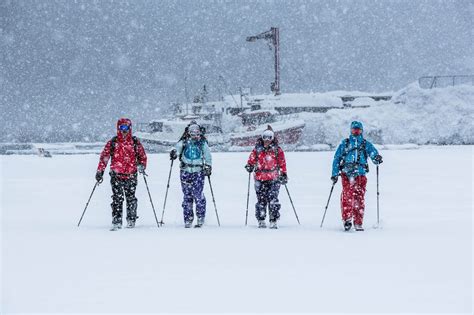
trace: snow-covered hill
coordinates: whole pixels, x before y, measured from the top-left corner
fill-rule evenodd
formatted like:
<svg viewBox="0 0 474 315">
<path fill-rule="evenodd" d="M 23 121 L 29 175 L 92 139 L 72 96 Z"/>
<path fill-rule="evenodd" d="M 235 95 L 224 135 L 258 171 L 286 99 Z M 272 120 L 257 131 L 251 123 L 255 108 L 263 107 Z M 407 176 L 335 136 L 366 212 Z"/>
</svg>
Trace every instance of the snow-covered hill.
<svg viewBox="0 0 474 315">
<path fill-rule="evenodd" d="M 417 82 L 395 93 L 390 101 L 379 101 L 369 108 L 333 109 L 325 113 L 302 113 L 298 115 L 300 119 L 304 119 L 307 124 L 304 134 L 303 144 L 309 145 L 315 143 L 326 143 L 333 146 L 338 144 L 341 138 L 348 136 L 350 123 L 353 120 L 361 120 L 364 124 L 366 137 L 376 143 L 383 144 L 402 144 L 406 143 L 419 144 L 474 144 L 474 87 L 470 85 L 463 85 L 451 87 L 430 89 L 421 89 Z"/>
</svg>

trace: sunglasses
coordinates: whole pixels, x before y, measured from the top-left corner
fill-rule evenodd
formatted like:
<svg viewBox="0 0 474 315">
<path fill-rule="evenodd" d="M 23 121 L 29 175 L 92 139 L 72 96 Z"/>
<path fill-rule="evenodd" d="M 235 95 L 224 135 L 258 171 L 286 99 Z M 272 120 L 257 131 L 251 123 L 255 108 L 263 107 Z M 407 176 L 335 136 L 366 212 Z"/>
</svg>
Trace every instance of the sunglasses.
<svg viewBox="0 0 474 315">
<path fill-rule="evenodd" d="M 119 130 L 124 131 L 128 131 L 130 130 L 130 126 L 128 125 L 120 125 L 119 128 Z"/>
<path fill-rule="evenodd" d="M 273 138 L 274 137 L 265 135 L 261 137 L 263 138 L 261 139 L 266 140 L 273 140 Z"/>
</svg>

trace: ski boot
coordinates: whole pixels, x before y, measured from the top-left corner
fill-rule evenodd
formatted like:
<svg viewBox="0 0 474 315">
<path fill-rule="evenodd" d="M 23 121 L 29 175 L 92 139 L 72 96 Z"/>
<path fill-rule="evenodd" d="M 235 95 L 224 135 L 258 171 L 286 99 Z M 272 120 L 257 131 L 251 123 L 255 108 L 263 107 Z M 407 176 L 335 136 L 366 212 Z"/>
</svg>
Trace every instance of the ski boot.
<svg viewBox="0 0 474 315">
<path fill-rule="evenodd" d="M 358 231 L 364 231 L 364 227 L 363 229 L 362 225 L 355 224 L 355 230 Z"/>
<path fill-rule="evenodd" d="M 192 226 L 192 221 L 186 221 L 185 224 L 185 228 L 191 228 Z"/>
<path fill-rule="evenodd" d="M 349 231 L 352 227 L 352 223 L 350 219 L 348 221 L 347 219 L 344 223 L 344 229 L 345 231 Z"/>
<path fill-rule="evenodd" d="M 266 228 L 266 224 L 265 220 L 259 220 L 258 223 L 258 228 Z"/>
<path fill-rule="evenodd" d="M 278 221 L 270 221 L 270 225 L 269 228 L 272 229 L 278 229 L 277 222 Z"/>
<path fill-rule="evenodd" d="M 198 217 L 196 225 L 193 227 L 197 228 L 201 228 L 204 224 L 204 220 L 205 221 L 204 217 L 198 218 L 200 217 Z"/>
<path fill-rule="evenodd" d="M 110 231 L 117 231 L 117 230 L 122 228 L 122 224 L 118 222 L 117 223 L 113 223 L 111 228 Z"/>
<path fill-rule="evenodd" d="M 135 226 L 135 222 L 134 220 L 130 220 L 128 221 L 127 222 L 127 226 L 125 227 L 130 228 L 134 228 Z"/>
</svg>

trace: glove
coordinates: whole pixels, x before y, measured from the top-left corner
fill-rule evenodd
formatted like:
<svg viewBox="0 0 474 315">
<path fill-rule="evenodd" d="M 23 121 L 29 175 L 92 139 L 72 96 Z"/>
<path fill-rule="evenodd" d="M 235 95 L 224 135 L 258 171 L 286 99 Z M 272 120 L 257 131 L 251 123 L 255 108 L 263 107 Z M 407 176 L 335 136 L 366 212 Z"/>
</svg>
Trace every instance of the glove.
<svg viewBox="0 0 474 315">
<path fill-rule="evenodd" d="M 336 184 L 338 180 L 338 176 L 332 176 L 331 179 L 334 185 L 335 184 Z"/>
<path fill-rule="evenodd" d="M 252 173 L 254 170 L 254 166 L 249 164 L 247 164 L 246 166 L 245 164 L 245 169 L 250 173 Z"/>
<path fill-rule="evenodd" d="M 141 164 L 139 164 L 137 168 L 138 168 L 138 172 L 141 174 L 145 174 L 145 166 Z"/>
<path fill-rule="evenodd" d="M 279 179 L 278 177 L 279 181 L 282 185 L 286 185 L 288 182 L 288 177 L 286 173 L 282 173 L 279 177 Z"/>
<path fill-rule="evenodd" d="M 209 165 L 204 165 L 203 170 L 204 175 L 207 176 L 211 176 L 212 172 L 212 167 Z"/>
<path fill-rule="evenodd" d="M 95 177 L 96 181 L 100 183 L 104 182 L 103 181 L 103 177 L 104 171 L 97 171 Z"/>
<path fill-rule="evenodd" d="M 383 163 L 382 156 L 380 155 L 376 155 L 374 158 L 374 164 L 378 164 L 376 165 Z"/>
<path fill-rule="evenodd" d="M 170 160 L 174 160 L 177 159 L 178 155 L 177 157 L 177 153 L 176 149 L 174 149 L 170 151 Z"/>
</svg>

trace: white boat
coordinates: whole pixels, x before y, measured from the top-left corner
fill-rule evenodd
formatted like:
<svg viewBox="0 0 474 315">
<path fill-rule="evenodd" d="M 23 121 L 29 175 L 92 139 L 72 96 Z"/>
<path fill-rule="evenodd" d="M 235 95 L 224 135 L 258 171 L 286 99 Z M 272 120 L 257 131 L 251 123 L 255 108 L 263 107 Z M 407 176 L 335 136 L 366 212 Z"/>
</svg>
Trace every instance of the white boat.
<svg viewBox="0 0 474 315">
<path fill-rule="evenodd" d="M 149 122 L 147 127 L 145 130 L 134 132 L 134 135 L 138 137 L 142 142 L 152 144 L 167 146 L 172 146 L 176 144 L 182 135 L 186 127 L 192 121 L 179 119 L 172 120 L 162 119 L 160 120 L 153 120 Z M 195 120 L 200 126 L 205 128 L 206 132 L 205 135 L 210 145 L 217 145 L 225 143 L 226 140 L 222 132 L 210 122 Z"/>
<path fill-rule="evenodd" d="M 281 144 L 298 144 L 305 126 L 305 121 L 295 119 L 290 115 L 282 115 L 274 109 L 253 109 L 252 102 L 240 107 L 232 106 L 223 101 L 215 102 L 184 104 L 174 104 L 174 114 L 172 119 L 166 119 L 152 120 L 134 134 L 144 142 L 156 145 L 170 146 L 176 144 L 183 133 L 186 126 L 194 120 L 206 130 L 205 134 L 210 146 L 240 146 L 245 147 L 254 145 L 264 130 L 270 124 Z"/>
<path fill-rule="evenodd" d="M 276 110 L 256 110 L 254 111 L 250 111 L 240 114 L 242 121 L 242 126 L 238 128 L 235 132 L 230 135 L 230 146 L 242 146 L 246 147 L 255 145 L 256 142 L 263 132 L 270 125 L 276 136 L 280 144 L 297 144 L 301 138 L 305 123 L 303 120 L 299 120 L 289 119 L 289 116 L 280 116 Z"/>
</svg>

